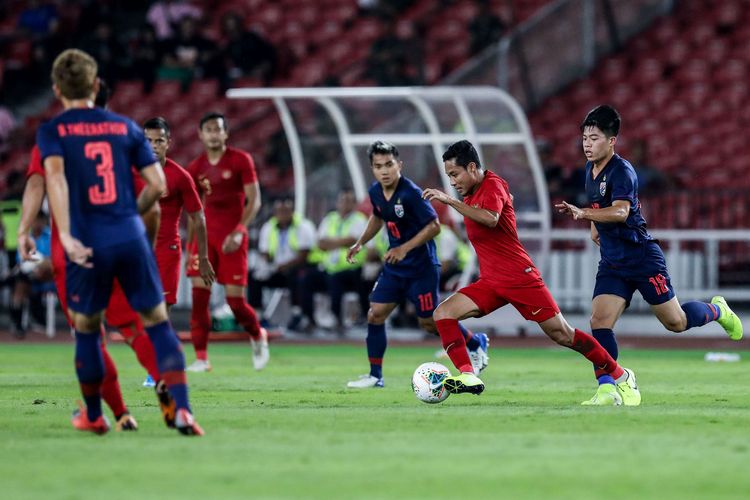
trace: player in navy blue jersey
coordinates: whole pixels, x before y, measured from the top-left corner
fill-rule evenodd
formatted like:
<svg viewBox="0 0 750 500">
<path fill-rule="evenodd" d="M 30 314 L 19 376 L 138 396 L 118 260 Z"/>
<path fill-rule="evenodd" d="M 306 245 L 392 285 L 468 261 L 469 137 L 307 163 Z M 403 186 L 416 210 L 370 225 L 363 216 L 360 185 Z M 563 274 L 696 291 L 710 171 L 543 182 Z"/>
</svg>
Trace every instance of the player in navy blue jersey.
<svg viewBox="0 0 750 500">
<path fill-rule="evenodd" d="M 347 257 L 351 263 L 356 254 L 379 232 L 385 221 L 389 242 L 389 249 L 384 256 L 385 264 L 373 288 L 367 317 L 368 323 L 367 348 L 370 365 L 370 373 L 348 383 L 349 388 L 383 387 L 382 363 L 387 344 L 385 328 L 385 321 L 398 304 L 406 297 L 416 308 L 420 326 L 426 331 L 437 335 L 437 329 L 432 316 L 438 301 L 440 266 L 433 238 L 441 231 L 437 215 L 430 203 L 422 199 L 422 190 L 409 179 L 401 175 L 402 165 L 397 148 L 393 144 L 377 141 L 370 145 L 367 152 L 375 180 L 368 190 L 373 209 L 366 228 L 355 244 L 350 247 Z M 488 337 L 482 333 L 473 334 L 461 326 L 462 332 L 466 340 L 473 368 L 477 374 L 487 365 L 487 353 Z"/>
<path fill-rule="evenodd" d="M 86 408 L 72 419 L 76 429 L 102 434 L 110 429 L 101 411 L 100 388 L 104 370 L 100 346 L 99 326 L 102 312 L 107 306 L 113 281 L 117 277 L 130 304 L 140 315 L 155 349 L 159 371 L 177 407 L 175 425 L 182 434 L 200 435 L 204 432 L 193 419 L 188 400 L 184 355 L 175 333 L 168 320 L 158 269 L 139 214 L 152 207 L 165 190 L 164 174 L 140 127 L 129 119 L 94 106 L 94 98 L 98 90 L 97 64 L 87 53 L 70 48 L 57 56 L 52 69 L 53 91 L 63 104 L 63 112 L 39 128 L 37 140 L 46 174 L 46 189 L 61 241 L 67 255 L 66 280 L 68 306 L 75 329 L 76 345 L 75 366 Z M 136 201 L 131 165 L 138 170 L 147 184 Z"/>
<path fill-rule="evenodd" d="M 639 291 L 661 323 L 671 332 L 680 332 L 715 321 L 723 327 L 731 339 L 738 340 L 744 335 L 741 320 L 728 306 L 724 298 L 719 296 L 713 297 L 710 303 L 690 301 L 680 305 L 672 286 L 663 253 L 658 243 L 648 232 L 638 196 L 638 183 L 636 174 L 630 163 L 614 152 L 621 123 L 620 115 L 613 107 L 603 105 L 591 110 L 581 125 L 583 150 L 586 156 L 586 191 L 591 208 L 581 208 L 565 202 L 555 205 L 560 212 L 571 216 L 576 220 L 591 220 L 591 238 L 600 248 L 601 255 L 593 295 L 591 323 L 593 335 L 615 360 L 618 356 L 618 349 L 613 329 L 618 319 L 628 306 L 635 290 Z M 598 393 L 584 404 L 612 404 Z M 608 375 L 595 371 L 600 384 L 611 383 Z M 640 402 L 623 400 L 624 404 L 636 405 Z"/>
</svg>

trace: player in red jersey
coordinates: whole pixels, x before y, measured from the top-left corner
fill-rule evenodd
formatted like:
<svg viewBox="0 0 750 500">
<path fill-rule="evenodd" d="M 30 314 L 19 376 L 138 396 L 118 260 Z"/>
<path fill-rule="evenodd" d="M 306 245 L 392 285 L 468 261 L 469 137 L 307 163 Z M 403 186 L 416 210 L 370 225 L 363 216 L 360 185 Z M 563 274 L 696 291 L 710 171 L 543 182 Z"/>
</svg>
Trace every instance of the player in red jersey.
<svg viewBox="0 0 750 500">
<path fill-rule="evenodd" d="M 264 368 L 269 359 L 267 332 L 260 325 L 255 311 L 246 301 L 248 242 L 247 227 L 254 219 L 260 208 L 260 190 L 253 160 L 247 152 L 227 146 L 228 128 L 226 118 L 220 113 L 212 112 L 203 116 L 199 124 L 199 137 L 207 150 L 188 165 L 188 171 L 192 176 L 203 197 L 208 236 L 208 259 L 215 270 L 217 281 L 225 287 L 226 299 L 237 321 L 249 334 L 251 339 L 253 364 L 256 371 Z M 201 261 L 192 243 L 192 228 L 188 228 L 188 239 L 191 249 L 187 274 L 192 280 L 192 293 L 193 305 L 191 323 L 191 335 L 197 359 L 187 370 L 198 372 L 211 370 L 207 355 L 208 336 L 211 324 L 209 311 L 210 289 L 200 276 Z"/>
<path fill-rule="evenodd" d="M 165 302 L 169 308 L 176 303 L 182 250 L 179 229 L 180 217 L 184 206 L 189 218 L 189 223 L 196 235 L 197 251 L 199 258 L 199 273 L 205 285 L 210 288 L 215 278 L 214 271 L 208 259 L 206 223 L 202 205 L 193 180 L 189 173 L 166 155 L 171 143 L 170 129 L 166 120 L 158 116 L 146 121 L 143 126 L 145 135 L 164 170 L 168 192 L 160 199 L 161 216 L 155 248 L 156 257 L 164 291 Z"/>
<path fill-rule="evenodd" d="M 119 330 L 125 340 L 133 349 L 140 363 L 155 381 L 160 380 L 154 349 L 137 314 L 129 305 L 119 284 L 115 282 L 108 307 L 105 314 L 108 322 Z M 41 207 L 45 194 L 45 174 L 41 159 L 39 148 L 35 145 L 32 149 L 26 176 L 27 182 L 23 197 L 22 216 L 18 231 L 18 247 L 23 260 L 30 260 L 35 250 L 34 240 L 30 238 L 28 229 Z M 102 383 L 102 397 L 111 409 L 116 419 L 115 430 L 137 430 L 137 424 L 124 403 L 119 384 L 117 367 L 106 349 L 106 345 L 103 341 L 101 347 L 107 372 Z M 68 312 L 65 282 L 65 255 L 53 217 L 51 220 L 52 229 L 51 248 L 51 258 L 53 269 L 53 275 L 60 303 L 69 325 L 73 326 Z M 174 405 L 164 384 L 157 384 L 156 390 L 163 416 L 167 425 L 172 426 L 174 418 Z M 159 219 L 158 204 L 142 216 L 150 238 L 155 237 Z M 100 89 L 94 105 L 105 108 L 108 94 L 106 85 L 100 81 Z M 133 176 L 137 192 L 145 185 L 139 176 Z M 103 324 L 101 337 L 105 340 Z"/>
<path fill-rule="evenodd" d="M 480 271 L 480 279 L 454 294 L 440 304 L 433 315 L 447 353 L 460 373 L 445 380 L 445 386 L 449 392 L 479 394 L 485 389 L 482 381 L 474 375 L 463 337 L 458 326 L 458 321 L 470 317 L 480 317 L 510 303 L 528 320 L 537 322 L 545 333 L 558 344 L 577 351 L 615 379 L 615 384 L 610 384 L 615 404 L 622 404 L 623 399 L 640 398 L 633 372 L 620 366 L 592 336 L 569 325 L 564 318 L 528 254 L 518 239 L 513 201 L 506 181 L 492 172 L 482 169 L 477 151 L 470 142 L 464 140 L 451 145 L 443 155 L 444 167 L 451 184 L 464 198 L 463 202 L 437 189 L 425 189 L 422 197 L 451 206 L 464 216 L 467 234 L 477 254 Z"/>
</svg>

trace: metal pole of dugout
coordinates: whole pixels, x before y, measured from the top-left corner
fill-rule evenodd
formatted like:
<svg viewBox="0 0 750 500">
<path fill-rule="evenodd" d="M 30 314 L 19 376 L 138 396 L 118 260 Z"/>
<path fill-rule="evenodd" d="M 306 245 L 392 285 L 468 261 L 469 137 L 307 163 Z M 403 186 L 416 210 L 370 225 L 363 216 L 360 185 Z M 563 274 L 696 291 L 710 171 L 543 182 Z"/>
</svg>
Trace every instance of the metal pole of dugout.
<svg viewBox="0 0 750 500">
<path fill-rule="evenodd" d="M 301 213 L 306 205 L 306 163 L 300 138 L 300 125 L 291 108 L 290 102 L 296 100 L 314 101 L 326 111 L 336 129 L 348 173 L 358 200 L 363 200 L 367 194 L 367 182 L 364 176 L 361 161 L 355 148 L 368 145 L 375 140 L 385 140 L 400 146 L 428 146 L 434 157 L 434 164 L 444 190 L 453 192 L 442 167 L 442 153 L 447 145 L 466 138 L 476 146 L 484 163 L 483 146 L 521 146 L 525 159 L 525 167 L 530 171 L 529 184 L 523 187 L 526 191 L 533 190 L 533 199 L 523 207 L 517 207 L 517 217 L 525 232 L 531 231 L 535 236 L 531 240 L 540 242 L 535 258 L 543 274 L 549 261 L 551 214 L 545 177 L 539 160 L 526 116 L 520 106 L 508 93 L 495 87 L 479 86 L 442 86 L 438 87 L 381 87 L 285 88 L 238 88 L 229 90 L 226 95 L 232 99 L 268 99 L 273 101 L 280 118 L 290 149 L 294 181 L 296 210 Z M 367 120 L 353 120 L 356 110 L 342 106 L 342 101 L 352 102 L 403 101 L 405 109 L 414 109 L 413 118 L 421 121 L 420 132 L 402 131 L 379 133 L 377 128 L 363 133 L 352 132 L 352 122 L 367 122 Z M 451 130 L 442 130 L 437 105 L 448 106 L 457 121 Z M 492 124 L 486 116 L 486 109 L 497 109 L 501 111 Z M 478 123 L 474 115 L 483 111 L 483 123 Z"/>
</svg>

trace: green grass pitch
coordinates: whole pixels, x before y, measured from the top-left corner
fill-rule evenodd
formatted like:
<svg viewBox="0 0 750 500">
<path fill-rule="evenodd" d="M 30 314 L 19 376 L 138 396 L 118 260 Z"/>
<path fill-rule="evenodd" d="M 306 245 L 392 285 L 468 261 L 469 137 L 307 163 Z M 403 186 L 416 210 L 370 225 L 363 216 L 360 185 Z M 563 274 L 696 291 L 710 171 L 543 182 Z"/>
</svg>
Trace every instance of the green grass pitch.
<svg viewBox="0 0 750 500">
<path fill-rule="evenodd" d="M 137 433 L 111 433 L 102 437 L 73 431 L 68 416 L 79 397 L 72 364 L 73 345 L 2 345 L 0 352 L 0 497 L 10 499 L 67 498 L 71 499 L 360 498 L 400 499 L 421 498 L 469 499 L 488 498 L 746 498 L 750 489 L 750 353 L 744 352 L 740 363 L 706 363 L 701 351 L 623 351 L 621 360 L 636 371 L 644 399 L 640 408 L 595 408 L 578 406 L 595 388 L 590 366 L 575 353 L 558 348 L 531 350 L 491 349 L 491 364 L 482 376 L 487 388 L 483 396 L 454 395 L 438 406 L 417 402 L 410 389 L 411 372 L 422 362 L 432 360 L 435 348 L 391 346 L 386 357 L 384 389 L 346 390 L 345 382 L 366 371 L 364 347 L 272 345 L 272 359 L 265 372 L 252 371 L 248 345 L 218 344 L 210 347 L 214 372 L 189 375 L 194 413 L 208 434 L 202 438 L 185 438 L 163 427 L 152 391 L 140 386 L 144 375 L 127 346 L 109 347 L 119 367 L 124 396 L 141 427 Z"/>
</svg>

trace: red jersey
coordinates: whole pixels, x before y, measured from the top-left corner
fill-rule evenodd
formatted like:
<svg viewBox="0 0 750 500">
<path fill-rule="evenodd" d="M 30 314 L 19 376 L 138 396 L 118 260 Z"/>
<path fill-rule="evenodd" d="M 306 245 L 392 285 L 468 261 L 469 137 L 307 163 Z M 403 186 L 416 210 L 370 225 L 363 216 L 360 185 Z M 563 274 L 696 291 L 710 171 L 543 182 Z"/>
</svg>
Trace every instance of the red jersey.
<svg viewBox="0 0 750 500">
<path fill-rule="evenodd" d="M 517 233 L 515 214 L 507 182 L 492 172 L 486 171 L 484 178 L 475 192 L 464 198 L 464 203 L 476 208 L 482 208 L 499 214 L 498 223 L 493 229 L 464 217 L 467 235 L 475 250 L 479 261 L 480 277 L 484 280 L 500 283 L 504 286 L 525 286 L 541 282 L 540 276 L 527 252 L 520 242 Z"/>
<path fill-rule="evenodd" d="M 180 245 L 179 222 L 183 207 L 189 213 L 197 212 L 203 208 L 193 180 L 189 173 L 173 160 L 167 158 L 164 167 L 164 172 L 166 179 L 167 191 L 164 196 L 160 199 L 161 217 L 156 246 L 157 251 L 166 246 Z"/>
<path fill-rule="evenodd" d="M 232 147 L 228 147 L 216 165 L 210 163 L 205 152 L 191 162 L 187 169 L 198 188 L 204 196 L 204 208 L 209 239 L 223 239 L 228 234 L 233 231 L 240 221 L 246 200 L 244 189 L 244 185 L 255 182 L 257 177 L 253 159 L 248 153 Z"/>
</svg>

